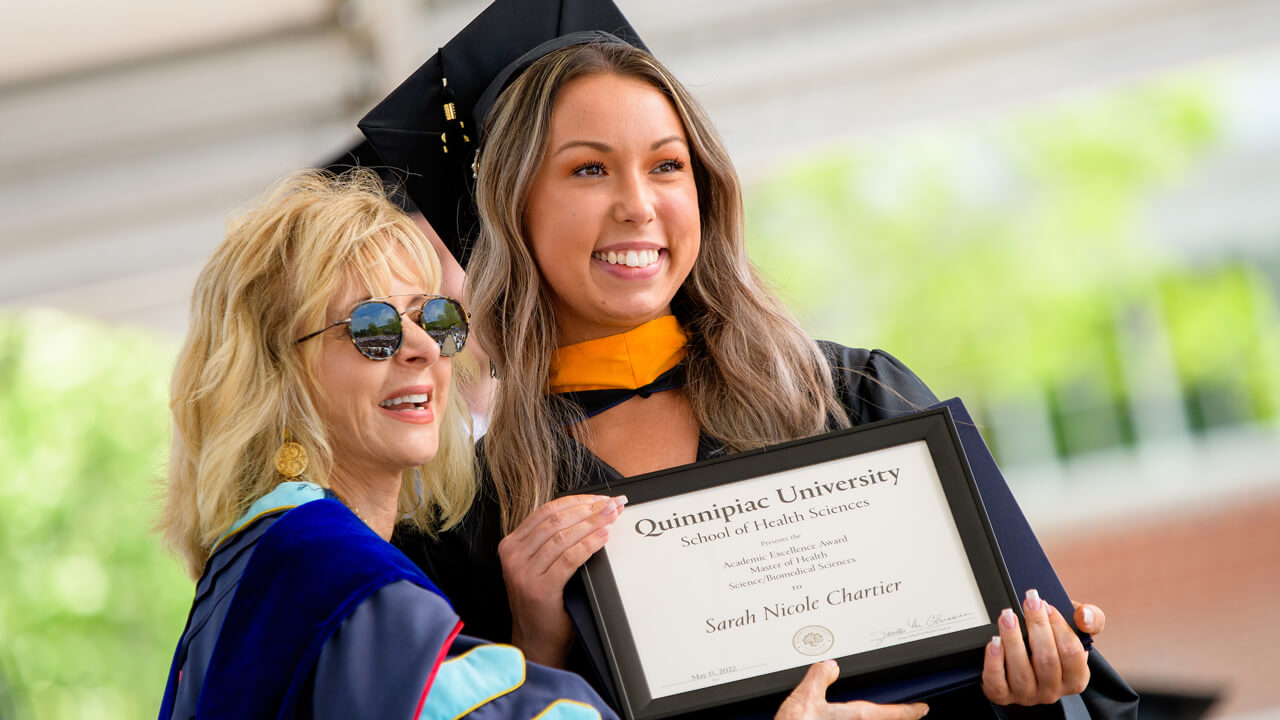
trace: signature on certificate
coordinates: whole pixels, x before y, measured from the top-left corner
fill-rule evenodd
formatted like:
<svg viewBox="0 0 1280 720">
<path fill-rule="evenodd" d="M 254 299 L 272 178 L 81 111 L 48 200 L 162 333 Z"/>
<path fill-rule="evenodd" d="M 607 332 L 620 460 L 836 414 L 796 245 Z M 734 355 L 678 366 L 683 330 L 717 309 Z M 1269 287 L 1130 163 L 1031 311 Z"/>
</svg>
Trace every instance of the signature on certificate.
<svg viewBox="0 0 1280 720">
<path fill-rule="evenodd" d="M 942 634 L 963 621 L 974 616 L 974 612 L 962 613 L 933 613 L 923 618 L 913 617 L 894 627 L 869 633 L 868 639 L 873 647 L 880 647 L 886 644 L 895 644 Z"/>
</svg>

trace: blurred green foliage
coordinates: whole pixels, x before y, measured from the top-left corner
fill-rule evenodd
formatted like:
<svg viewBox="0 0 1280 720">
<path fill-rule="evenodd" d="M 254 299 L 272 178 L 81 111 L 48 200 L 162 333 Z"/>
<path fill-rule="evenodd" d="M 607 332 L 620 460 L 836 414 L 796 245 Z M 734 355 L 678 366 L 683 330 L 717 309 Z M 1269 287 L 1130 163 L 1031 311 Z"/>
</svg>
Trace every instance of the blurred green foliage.
<svg viewBox="0 0 1280 720">
<path fill-rule="evenodd" d="M 1258 337 L 1277 338 L 1273 297 L 1262 278 L 1234 261 L 1223 267 L 1192 267 L 1159 247 L 1145 228 L 1146 214 L 1152 195 L 1177 183 L 1207 157 L 1219 135 L 1220 112 L 1212 81 L 1193 75 L 1066 101 L 1013 115 L 886 138 L 798 161 L 748 192 L 748 241 L 752 255 L 814 334 L 853 345 L 887 348 L 920 374 L 942 396 L 961 395 L 971 406 L 1034 405 L 1050 408 L 1060 456 L 1134 442 L 1126 364 L 1157 348 L 1127 345 L 1119 320 L 1134 308 L 1155 307 L 1174 351 L 1178 381 L 1191 398 L 1203 387 L 1214 398 L 1237 395 L 1247 411 L 1235 421 L 1273 417 L 1272 398 L 1280 384 L 1272 351 L 1263 352 Z"/>
<path fill-rule="evenodd" d="M 177 345 L 137 331 L 105 327 L 49 310 L 0 315 L 0 468 L 0 579 L 0 674 L 0 710 L 5 716 L 45 720 L 148 717 L 156 713 L 175 642 L 184 622 L 194 587 L 151 529 L 157 515 L 159 486 L 169 435 L 168 384 Z"/>
<path fill-rule="evenodd" d="M 1274 296 L 1258 268 L 1236 259 L 1224 263 L 1210 272 L 1173 273 L 1163 278 L 1159 291 L 1168 324 L 1174 358 L 1187 389 L 1185 396 L 1188 416 L 1196 430 L 1228 425 L 1255 418 L 1274 418 L 1277 414 L 1277 395 L 1273 390 L 1280 386 L 1280 324 Z"/>
</svg>

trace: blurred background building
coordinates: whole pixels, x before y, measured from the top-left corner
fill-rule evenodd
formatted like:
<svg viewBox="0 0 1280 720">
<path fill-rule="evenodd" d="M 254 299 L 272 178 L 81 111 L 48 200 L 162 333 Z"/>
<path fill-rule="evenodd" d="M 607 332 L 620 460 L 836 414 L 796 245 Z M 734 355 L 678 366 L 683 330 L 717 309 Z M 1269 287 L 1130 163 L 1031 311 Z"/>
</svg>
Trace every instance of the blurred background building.
<svg viewBox="0 0 1280 720">
<path fill-rule="evenodd" d="M 1280 311 L 1280 0 L 703 0 L 617 0 L 650 46 L 701 98 L 724 136 L 745 181 L 752 255 L 817 336 L 892 350 L 944 396 L 960 395 L 971 405 L 1072 595 L 1104 606 L 1110 623 L 1098 646 L 1134 685 L 1158 695 L 1213 699 L 1215 717 L 1280 718 L 1280 630 L 1270 621 L 1280 602 Z M 191 587 L 146 531 L 165 441 L 164 385 L 194 280 L 230 213 L 287 172 L 328 158 L 355 140 L 354 121 L 484 7 L 478 0 L 231 0 L 198 6 L 153 0 L 10 2 L 0 38 L 0 485 L 0 717 L 126 717 L 152 713 Z"/>
</svg>

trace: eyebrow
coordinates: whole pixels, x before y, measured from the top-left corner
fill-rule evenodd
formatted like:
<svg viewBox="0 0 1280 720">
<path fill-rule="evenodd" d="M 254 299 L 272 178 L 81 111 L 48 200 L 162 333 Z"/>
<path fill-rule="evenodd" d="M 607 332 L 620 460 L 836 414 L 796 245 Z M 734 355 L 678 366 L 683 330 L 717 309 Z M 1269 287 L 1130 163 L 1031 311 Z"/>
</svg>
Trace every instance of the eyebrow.
<svg viewBox="0 0 1280 720">
<path fill-rule="evenodd" d="M 685 138 L 679 135 L 672 135 L 657 141 L 651 145 L 651 150 L 656 150 L 666 144 L 673 142 L 678 142 L 684 144 L 687 148 L 688 144 Z"/>
<path fill-rule="evenodd" d="M 614 149 L 608 144 L 596 141 L 584 140 L 572 140 L 565 143 L 555 150 L 554 154 L 558 154 L 568 149 L 576 147 L 587 147 L 602 153 L 610 153 Z M 655 142 L 650 146 L 650 150 L 654 151 L 671 142 L 678 142 L 688 146 L 688 144 L 684 137 L 677 135 L 670 135 Z"/>
<path fill-rule="evenodd" d="M 424 298 L 435 297 L 433 294 L 425 293 L 408 293 L 378 296 L 369 296 L 355 302 L 352 306 L 353 310 L 357 306 L 366 302 L 384 300 L 403 297 Z"/>
<path fill-rule="evenodd" d="M 608 153 L 612 151 L 612 147 L 604 143 L 584 140 L 572 140 L 561 145 L 553 154 L 558 154 L 566 150 L 576 147 L 586 147 L 591 148 L 603 153 Z"/>
</svg>

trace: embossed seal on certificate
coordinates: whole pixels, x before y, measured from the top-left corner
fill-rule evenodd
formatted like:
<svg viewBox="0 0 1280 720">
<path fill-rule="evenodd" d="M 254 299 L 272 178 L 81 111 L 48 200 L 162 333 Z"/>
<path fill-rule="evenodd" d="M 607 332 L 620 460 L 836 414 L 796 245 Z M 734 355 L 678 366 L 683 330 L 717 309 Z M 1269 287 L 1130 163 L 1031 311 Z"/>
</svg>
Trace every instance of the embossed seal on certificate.
<svg viewBox="0 0 1280 720">
<path fill-rule="evenodd" d="M 799 652 L 805 655 L 814 656 L 827 652 L 833 645 L 834 637 L 831 631 L 825 627 L 818 625 L 804 626 L 793 635 L 793 647 Z"/>
</svg>

